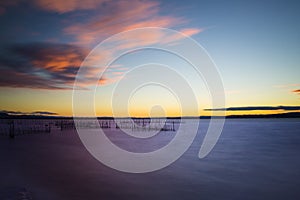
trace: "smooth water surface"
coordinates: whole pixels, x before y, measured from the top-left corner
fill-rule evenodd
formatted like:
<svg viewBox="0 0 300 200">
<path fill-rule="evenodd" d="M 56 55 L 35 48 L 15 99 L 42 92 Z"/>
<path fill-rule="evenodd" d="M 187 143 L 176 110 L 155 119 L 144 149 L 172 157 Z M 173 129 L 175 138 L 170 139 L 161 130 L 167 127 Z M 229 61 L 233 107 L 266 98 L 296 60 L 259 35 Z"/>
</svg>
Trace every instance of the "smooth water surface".
<svg viewBox="0 0 300 200">
<path fill-rule="evenodd" d="M 197 137 L 187 152 L 173 164 L 161 170 L 144 174 L 127 174 L 108 168 L 92 157 L 84 147 L 74 131 L 58 131 L 47 134 L 40 134 L 17 136 L 14 140 L 4 136 L 0 136 L 0 156 L 1 160 L 0 169 L 0 199 L 26 199 L 25 192 L 34 199 L 48 200 L 115 199 L 199 199 L 207 200 L 220 199 L 247 199 L 251 200 L 260 199 L 288 199 L 295 200 L 300 199 L 300 119 L 227 119 L 223 132 L 217 144 L 211 153 L 205 159 L 198 159 L 198 154 L 209 120 L 201 120 L 200 126 Z M 148 144 L 134 140 L 134 144 L 126 148 L 130 151 L 146 152 L 166 144 L 172 132 L 161 132 L 156 141 L 152 141 Z M 121 133 L 107 133 L 112 141 L 124 148 L 129 144 Z"/>
</svg>

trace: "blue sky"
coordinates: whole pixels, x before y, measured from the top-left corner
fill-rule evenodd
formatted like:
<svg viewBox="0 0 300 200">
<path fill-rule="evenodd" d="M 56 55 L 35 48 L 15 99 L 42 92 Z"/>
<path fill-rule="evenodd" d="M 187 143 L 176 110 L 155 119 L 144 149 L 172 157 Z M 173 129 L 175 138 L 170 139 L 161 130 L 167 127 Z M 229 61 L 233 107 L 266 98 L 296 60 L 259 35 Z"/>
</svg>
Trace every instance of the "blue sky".
<svg viewBox="0 0 300 200">
<path fill-rule="evenodd" d="M 0 31 L 0 78 L 1 110 L 32 112 L 39 110 L 52 111 L 61 115 L 71 115 L 71 90 L 77 69 L 84 58 L 93 47 L 109 36 L 122 31 L 150 26 L 155 26 L 184 31 L 204 47 L 210 55 L 218 67 L 223 79 L 228 107 L 237 106 L 260 106 L 299 105 L 299 99 L 300 49 L 300 15 L 299 11 L 300 5 L 299 1 L 173 1 L 169 0 L 161 1 L 112 1 L 108 0 L 88 1 L 84 4 L 77 0 L 59 1 L 38 0 L 34 1 L 1 1 L 0 6 L 0 22 L 3 27 Z M 98 94 L 110 96 L 108 90 L 114 82 L 108 82 L 102 86 L 104 94 Z M 165 55 L 164 59 L 176 68 L 175 60 Z M 199 98 L 205 99 L 202 107 L 210 106 L 205 95 L 198 94 Z M 99 110 L 99 115 L 109 115 L 109 111 L 103 113 Z M 128 58 L 124 65 L 130 65 L 131 61 Z M 145 52 L 144 61 L 148 57 Z M 58 98 L 60 103 L 54 103 Z M 121 71 L 115 67 L 116 72 Z"/>
</svg>

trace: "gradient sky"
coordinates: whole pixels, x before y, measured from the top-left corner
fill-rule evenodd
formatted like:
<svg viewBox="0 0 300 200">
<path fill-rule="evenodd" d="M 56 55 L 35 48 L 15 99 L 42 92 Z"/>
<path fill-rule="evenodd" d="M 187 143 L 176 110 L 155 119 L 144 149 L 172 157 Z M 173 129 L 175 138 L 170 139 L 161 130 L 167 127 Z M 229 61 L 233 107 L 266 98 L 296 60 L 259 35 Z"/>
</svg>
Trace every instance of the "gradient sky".
<svg viewBox="0 0 300 200">
<path fill-rule="evenodd" d="M 159 27 L 170 28 L 184 33 L 199 42 L 208 52 L 218 67 L 224 83 L 226 98 L 226 107 L 273 106 L 299 106 L 300 82 L 300 44 L 300 3 L 296 1 L 175 1 L 168 0 L 160 1 L 145 1 L 133 0 L 129 1 L 95 0 L 88 0 L 83 3 L 78 0 L 53 1 L 47 0 L 34 0 L 30 1 L 16 0 L 1 0 L 0 5 L 0 110 L 11 113 L 15 112 L 26 113 L 45 111 L 67 116 L 72 116 L 72 89 L 75 76 L 80 65 L 91 49 L 108 37 L 119 32 L 136 28 L 151 27 Z M 122 58 L 115 62 L 106 73 L 96 93 L 96 100 L 97 116 L 110 116 L 112 112 L 111 104 L 112 90 L 117 81 L 134 65 L 161 60 L 187 75 L 191 82 L 195 82 L 196 97 L 200 105 L 200 109 L 191 111 L 189 115 L 210 114 L 205 109 L 211 106 L 208 94 L 203 84 L 196 82 L 186 69 L 186 64 L 169 55 L 163 55 L 156 52 L 137 52 L 126 58 Z M 130 115 L 137 116 L 147 116 L 153 106 L 160 104 L 165 106 L 167 115 L 172 116 L 181 115 L 175 97 L 161 88 L 150 87 L 138 93 L 130 102 Z M 284 109 L 271 108 L 261 110 L 241 109 L 230 111 L 226 114 L 263 113 L 271 113 L 286 112 Z M 86 87 L 94 81 L 93 70 L 88 68 Z M 157 116 L 162 111 L 157 111 Z M 120 112 L 122 116 L 127 114 Z"/>
</svg>

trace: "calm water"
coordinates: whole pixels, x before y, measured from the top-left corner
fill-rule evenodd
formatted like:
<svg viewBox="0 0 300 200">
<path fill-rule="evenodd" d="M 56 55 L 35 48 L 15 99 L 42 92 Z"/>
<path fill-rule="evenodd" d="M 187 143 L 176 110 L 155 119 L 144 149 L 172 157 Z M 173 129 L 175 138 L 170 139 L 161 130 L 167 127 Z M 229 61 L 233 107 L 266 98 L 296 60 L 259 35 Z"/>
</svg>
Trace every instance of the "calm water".
<svg viewBox="0 0 300 200">
<path fill-rule="evenodd" d="M 112 199 L 201 199 L 205 200 L 212 199 L 273 199 L 300 199 L 300 119 L 231 119 L 226 121 L 225 127 L 219 141 L 209 156 L 203 159 L 197 157 L 209 120 L 202 120 L 197 137 L 191 147 L 181 158 L 171 165 L 161 170 L 145 174 L 128 174 L 119 172 L 102 165 L 89 154 L 82 145 L 77 135 L 70 131 L 56 132 L 49 134 L 28 135 L 20 136 L 11 141 L 6 137 L 0 137 L 0 199 L 27 199 L 23 193 L 27 193 L 35 199 L 47 200 Z M 156 142 L 152 141 L 151 145 L 136 141 L 134 148 L 150 151 L 153 145 L 159 146 L 166 143 L 166 136 L 160 136 Z M 125 147 L 127 143 L 125 138 L 120 133 L 111 133 L 109 137 L 112 141 Z"/>
</svg>

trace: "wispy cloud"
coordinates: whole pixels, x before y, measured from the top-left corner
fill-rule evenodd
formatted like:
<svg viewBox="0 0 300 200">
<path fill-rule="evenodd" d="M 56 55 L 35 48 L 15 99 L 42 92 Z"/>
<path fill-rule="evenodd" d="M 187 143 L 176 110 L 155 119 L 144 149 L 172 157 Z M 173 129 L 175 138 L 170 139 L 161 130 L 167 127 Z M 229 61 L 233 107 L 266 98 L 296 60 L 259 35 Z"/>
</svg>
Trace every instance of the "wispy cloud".
<svg viewBox="0 0 300 200">
<path fill-rule="evenodd" d="M 182 26 L 187 23 L 186 19 L 169 15 L 160 15 L 160 3 L 156 1 L 146 1 L 132 0 L 130 1 L 111 1 L 98 9 L 100 14 L 92 17 L 84 22 L 78 22 L 69 26 L 64 29 L 65 34 L 74 37 L 74 44 L 87 47 L 91 47 L 97 44 L 103 40 L 117 33 L 138 28 L 153 27 L 162 27 L 166 28 L 171 27 Z M 119 52 L 123 50 L 131 49 L 158 44 L 173 44 L 185 38 L 179 34 L 171 34 L 161 29 L 157 29 L 157 31 L 145 32 L 131 32 L 130 36 L 122 37 L 121 36 L 114 38 L 110 45 L 107 45 L 106 58 L 111 57 L 112 58 Z M 195 28 L 181 28 L 180 31 L 187 36 L 192 36 L 203 31 L 205 29 Z M 118 72 L 118 75 L 112 73 L 111 75 L 106 77 L 106 80 L 101 82 L 103 84 L 113 83 L 121 78 L 122 74 Z M 103 50 L 101 53 L 105 53 Z"/>
<path fill-rule="evenodd" d="M 76 23 L 69 26 L 64 29 L 64 32 L 75 37 L 77 43 L 84 45 L 93 45 L 98 43 L 104 39 L 112 35 L 123 31 L 130 30 L 137 28 L 152 27 L 171 27 L 181 25 L 187 22 L 185 19 L 173 16 L 167 15 L 169 16 L 159 14 L 160 8 L 160 3 L 153 1 L 146 1 L 134 0 L 128 1 L 111 1 L 103 6 L 99 8 L 100 14 L 93 17 L 88 20 L 88 22 Z M 201 32 L 201 29 L 191 28 L 193 29 L 184 29 L 183 31 L 190 36 Z M 144 40 L 148 39 L 145 36 Z"/>
<path fill-rule="evenodd" d="M 272 87 L 279 88 L 287 88 L 296 87 L 300 86 L 300 84 L 298 83 L 295 83 L 291 84 L 287 84 L 275 85 Z"/>
<path fill-rule="evenodd" d="M 207 109 L 203 109 L 206 111 L 254 111 L 263 110 L 267 111 L 276 110 L 283 110 L 287 111 L 296 110 L 300 110 L 300 106 L 246 106 L 244 107 L 231 107 L 225 108 Z"/>
<path fill-rule="evenodd" d="M 88 0 L 83 2 L 78 0 L 68 0 L 64 1 L 54 0 L 34 0 L 31 3 L 35 8 L 49 12 L 62 13 L 88 11 L 89 13 L 84 20 L 75 20 L 69 19 L 70 15 L 66 15 L 65 21 L 69 21 L 62 31 L 63 37 L 69 37 L 70 44 L 53 43 L 49 42 L 39 43 L 15 44 L 11 45 L 6 49 L 0 52 L 0 87 L 15 87 L 30 88 L 53 89 L 72 89 L 76 74 L 81 64 L 85 57 L 94 46 L 106 38 L 112 35 L 120 32 L 137 28 L 152 27 L 183 27 L 189 21 L 181 17 L 161 14 L 161 4 L 157 1 L 125 0 Z M 114 50 L 104 52 L 90 59 L 86 64 L 84 71 L 86 80 L 81 83 L 80 87 L 85 88 L 86 85 L 98 83 L 103 84 L 112 83 L 118 80 L 122 77 L 122 70 L 114 69 L 118 73 L 111 73 L 97 82 L 95 79 L 96 75 L 104 69 L 92 67 L 100 60 L 104 57 L 108 58 L 112 58 L 117 51 L 146 45 L 150 45 L 158 43 L 168 43 L 177 42 L 184 38 L 177 35 L 171 35 L 167 34 L 162 31 L 158 31 L 147 34 L 138 34 L 131 36 L 135 39 L 131 43 L 129 38 L 119 38 L 111 44 Z M 197 28 L 181 28 L 179 31 L 188 36 L 196 35 L 204 30 Z M 26 2 L 22 0 L 9 1 L 5 0 L 0 2 L 0 8 L 7 9 L 5 7 L 19 5 Z"/>
<path fill-rule="evenodd" d="M 1 0 L 0 5 L 0 12 L 6 13 L 5 12 L 7 7 L 14 6 L 18 5 L 22 3 L 30 3 L 39 9 L 51 12 L 61 13 L 65 13 L 74 11 L 85 10 L 92 10 L 97 9 L 100 5 L 108 2 L 112 0 L 87 0 L 83 1 L 79 0 L 63 0 L 65 1 L 57 0 L 33 0 L 29 1 L 23 0 Z"/>
<path fill-rule="evenodd" d="M 63 13 L 79 10 L 93 10 L 95 9 L 102 4 L 109 2 L 111 0 L 83 0 L 85 1 L 79 0 L 34 0 L 34 4 L 40 8 L 45 10 L 54 12 Z"/>
<path fill-rule="evenodd" d="M 296 89 L 298 90 L 293 90 L 292 92 L 300 95 L 300 89 Z"/>
<path fill-rule="evenodd" d="M 291 84 L 286 84 L 278 85 L 274 85 L 275 88 L 281 89 L 288 93 L 290 93 L 299 94 L 300 96 L 300 89 L 295 89 L 298 88 L 299 88 L 300 84 L 298 83 L 295 83 Z"/>
<path fill-rule="evenodd" d="M 14 44 L 7 47 L 0 55 L 0 86 L 5 87 L 39 88 L 40 89 L 73 89 L 73 84 L 78 70 L 88 51 L 86 49 L 73 45 L 68 44 L 38 43 L 29 43 L 25 44 Z M 86 84 L 90 81 L 95 81 L 94 75 L 93 73 L 98 71 L 89 66 L 84 66 L 85 70 Z"/>
</svg>

